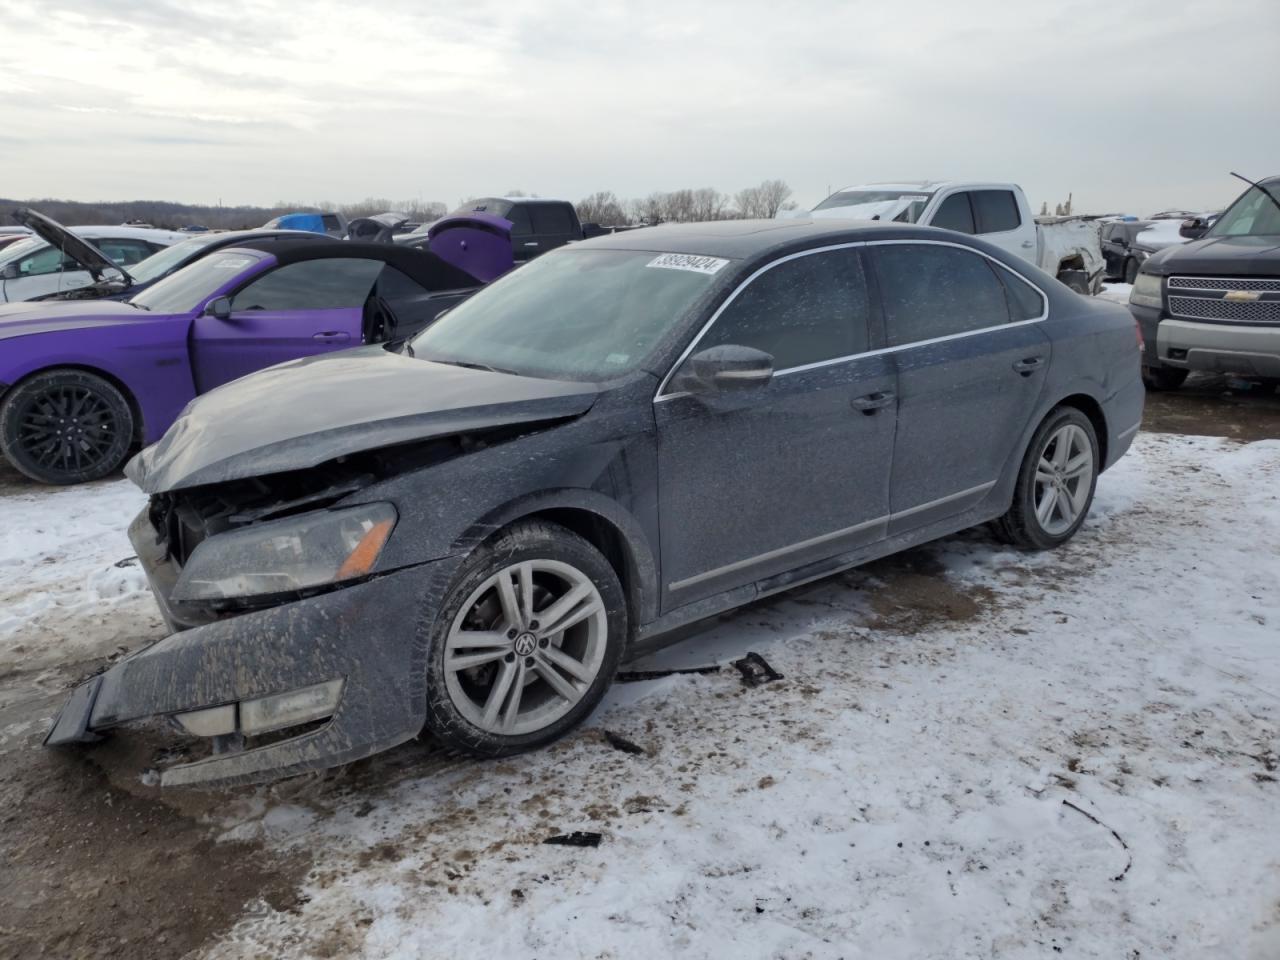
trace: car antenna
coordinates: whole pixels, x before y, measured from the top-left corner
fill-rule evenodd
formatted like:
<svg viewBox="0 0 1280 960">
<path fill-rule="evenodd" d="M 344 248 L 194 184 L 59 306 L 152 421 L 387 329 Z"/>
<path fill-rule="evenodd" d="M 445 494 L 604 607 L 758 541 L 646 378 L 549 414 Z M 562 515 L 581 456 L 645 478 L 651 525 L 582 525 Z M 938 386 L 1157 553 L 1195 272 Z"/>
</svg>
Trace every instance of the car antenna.
<svg viewBox="0 0 1280 960">
<path fill-rule="evenodd" d="M 1258 189 L 1264 193 L 1279 209 L 1280 207 L 1280 200 L 1265 186 L 1260 183 L 1251 180 L 1238 173 L 1233 171 L 1230 175 L 1237 178 Z"/>
</svg>

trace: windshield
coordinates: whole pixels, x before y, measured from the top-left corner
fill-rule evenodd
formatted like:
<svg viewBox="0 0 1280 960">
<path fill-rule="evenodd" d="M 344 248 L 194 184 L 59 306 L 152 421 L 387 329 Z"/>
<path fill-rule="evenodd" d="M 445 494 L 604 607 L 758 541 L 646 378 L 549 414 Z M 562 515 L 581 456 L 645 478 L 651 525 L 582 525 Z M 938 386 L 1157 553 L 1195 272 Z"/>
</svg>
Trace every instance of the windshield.
<svg viewBox="0 0 1280 960">
<path fill-rule="evenodd" d="M 861 207 L 865 210 L 849 212 L 856 218 L 863 216 L 912 223 L 916 222 L 933 194 L 924 192 L 909 190 L 850 189 L 837 192 L 816 206 L 813 211 L 838 208 Z"/>
<path fill-rule="evenodd" d="M 1224 213 L 1205 235 L 1212 237 L 1250 236 L 1271 236 L 1280 235 L 1280 207 L 1263 191 L 1256 187 L 1251 187 Z M 1280 181 L 1266 184 L 1273 196 L 1280 200 Z"/>
<path fill-rule="evenodd" d="M 156 312 L 174 314 L 191 312 L 218 289 L 244 271 L 247 267 L 264 258 L 264 255 L 242 251 L 237 252 L 227 251 L 212 254 L 178 270 L 132 298 L 131 303 Z"/>
<path fill-rule="evenodd" d="M 413 355 L 424 359 L 478 365 L 526 375 L 558 379 L 598 381 L 612 378 L 636 368 L 662 337 L 712 284 L 717 273 L 730 262 L 719 258 L 614 250 L 565 249 L 535 259 L 459 304 L 409 342 Z"/>
<path fill-rule="evenodd" d="M 185 240 L 163 249 L 129 268 L 130 273 L 138 284 L 147 283 L 165 276 L 178 266 L 195 256 L 202 249 L 219 239 L 217 233 L 206 236 Z"/>
</svg>

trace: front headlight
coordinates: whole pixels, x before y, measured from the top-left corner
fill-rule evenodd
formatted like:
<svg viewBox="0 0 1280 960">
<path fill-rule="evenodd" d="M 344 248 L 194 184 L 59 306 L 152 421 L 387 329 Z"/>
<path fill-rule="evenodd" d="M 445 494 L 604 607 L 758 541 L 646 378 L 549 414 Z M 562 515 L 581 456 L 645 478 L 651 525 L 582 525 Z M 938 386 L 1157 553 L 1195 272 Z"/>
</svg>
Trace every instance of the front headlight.
<svg viewBox="0 0 1280 960">
<path fill-rule="evenodd" d="M 1130 303 L 1159 309 L 1163 306 L 1162 291 L 1162 278 L 1153 274 L 1139 273 L 1131 290 Z"/>
<path fill-rule="evenodd" d="M 176 582 L 171 598 L 178 602 L 257 597 L 292 592 L 358 578 L 371 572 L 398 518 L 392 504 L 378 503 L 332 511 L 324 510 L 215 535 L 198 544 Z"/>
</svg>

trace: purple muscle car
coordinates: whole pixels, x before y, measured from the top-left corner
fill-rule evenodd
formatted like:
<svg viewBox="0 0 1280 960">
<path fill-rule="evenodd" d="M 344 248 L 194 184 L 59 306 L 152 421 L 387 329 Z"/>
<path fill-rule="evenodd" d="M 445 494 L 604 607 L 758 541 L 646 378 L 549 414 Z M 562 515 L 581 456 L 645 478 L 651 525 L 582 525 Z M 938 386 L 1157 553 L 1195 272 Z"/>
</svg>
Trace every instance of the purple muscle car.
<svg viewBox="0 0 1280 960">
<path fill-rule="evenodd" d="M 222 384 L 280 362 L 360 345 L 401 339 L 422 329 L 445 310 L 471 294 L 496 268 L 471 271 L 466 251 L 441 250 L 441 254 L 384 243 L 280 243 L 269 251 L 235 247 L 213 253 L 155 284 L 127 302 L 48 302 L 0 306 L 0 453 L 23 474 L 46 483 L 67 484 L 99 479 L 119 469 L 136 445 L 157 441 L 191 399 Z"/>
</svg>

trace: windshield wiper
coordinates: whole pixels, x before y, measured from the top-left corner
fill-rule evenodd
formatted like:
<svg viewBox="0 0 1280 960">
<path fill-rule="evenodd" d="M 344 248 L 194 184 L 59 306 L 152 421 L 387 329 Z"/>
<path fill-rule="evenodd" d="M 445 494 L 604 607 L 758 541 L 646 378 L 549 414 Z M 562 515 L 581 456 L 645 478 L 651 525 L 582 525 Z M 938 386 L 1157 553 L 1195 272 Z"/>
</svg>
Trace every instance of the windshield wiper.
<svg viewBox="0 0 1280 960">
<path fill-rule="evenodd" d="M 1280 210 L 1280 200 L 1265 186 L 1260 183 L 1255 182 L 1235 172 L 1231 172 L 1232 176 L 1237 178 L 1256 188 L 1269 198 L 1276 207 Z"/>
<path fill-rule="evenodd" d="M 514 371 L 496 367 L 486 364 L 478 362 L 453 359 L 427 358 L 434 362 L 490 372 L 512 375 L 519 375 Z"/>
</svg>

